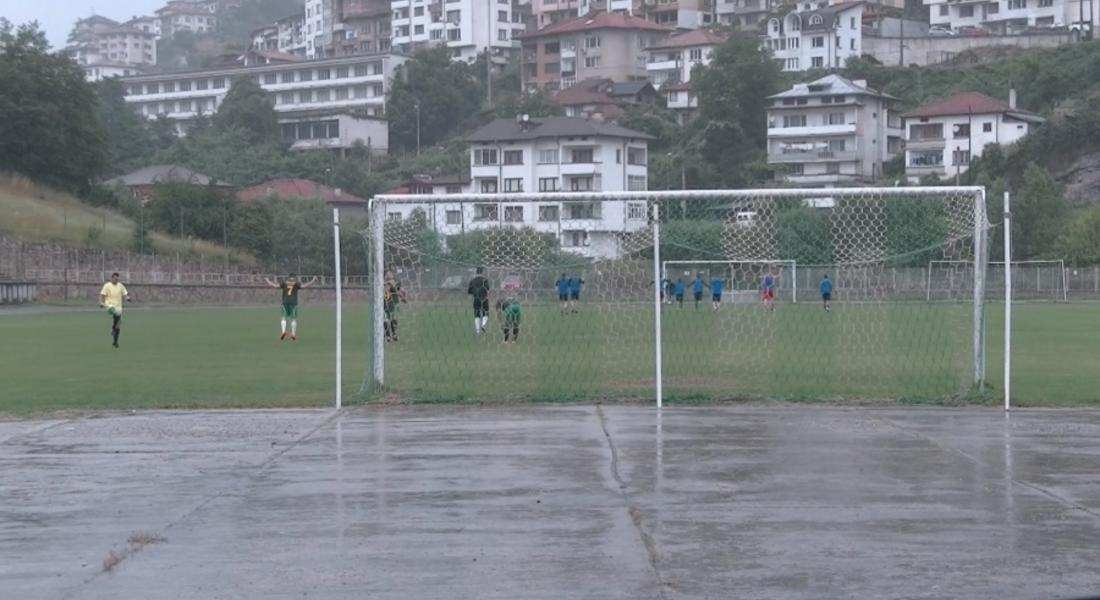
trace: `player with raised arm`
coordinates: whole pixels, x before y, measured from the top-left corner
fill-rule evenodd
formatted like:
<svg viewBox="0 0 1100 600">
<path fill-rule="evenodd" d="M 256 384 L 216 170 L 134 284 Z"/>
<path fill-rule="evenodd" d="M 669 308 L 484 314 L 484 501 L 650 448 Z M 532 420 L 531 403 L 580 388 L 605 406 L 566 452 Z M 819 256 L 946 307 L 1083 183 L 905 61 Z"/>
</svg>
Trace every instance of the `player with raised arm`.
<svg viewBox="0 0 1100 600">
<path fill-rule="evenodd" d="M 582 286 L 586 282 L 579 276 L 569 279 L 570 287 L 570 305 L 573 313 L 577 313 L 577 304 L 578 304 Z"/>
<path fill-rule="evenodd" d="M 716 275 L 711 277 L 709 286 L 712 293 L 712 308 L 714 312 L 718 311 L 720 307 L 722 299 L 722 293 L 725 282 L 724 279 Z"/>
<path fill-rule="evenodd" d="M 295 273 L 289 273 L 285 279 L 278 281 L 265 277 L 264 281 L 271 287 L 278 288 L 282 299 L 282 314 L 280 322 L 280 341 L 285 340 L 287 333 L 287 320 L 290 319 L 290 337 L 293 342 L 297 340 L 298 294 L 301 289 L 314 285 L 318 277 L 314 277 L 308 282 L 303 283 L 297 280 Z"/>
<path fill-rule="evenodd" d="M 119 272 L 113 272 L 109 281 L 105 283 L 101 289 L 99 299 L 99 307 L 107 309 L 108 314 L 112 317 L 111 337 L 112 337 L 112 347 L 119 348 L 118 342 L 124 301 L 131 301 L 126 287 L 119 280 Z"/>
<path fill-rule="evenodd" d="M 774 311 L 774 306 L 775 290 L 778 278 L 772 272 L 769 265 L 762 279 L 761 288 L 761 295 L 763 303 L 769 309 Z"/>
<path fill-rule="evenodd" d="M 468 294 L 472 296 L 474 315 L 475 334 L 479 336 L 484 335 L 487 323 L 490 306 L 489 296 L 490 284 L 488 279 L 484 274 L 484 267 L 477 267 L 475 277 L 470 280 L 468 287 Z"/>
<path fill-rule="evenodd" d="M 563 271 L 555 284 L 557 288 L 560 307 L 560 314 L 564 315 L 568 307 L 570 287 L 570 280 Z"/>
<path fill-rule="evenodd" d="M 383 288 L 383 305 L 385 316 L 384 325 L 385 341 L 398 342 L 398 304 L 407 302 L 406 295 L 399 282 L 392 272 L 387 272 L 385 276 L 385 280 Z"/>
<path fill-rule="evenodd" d="M 824 310 L 826 311 L 830 311 L 830 305 L 833 288 L 833 284 L 826 273 L 820 282 L 819 287 L 823 302 Z"/>
<path fill-rule="evenodd" d="M 702 301 L 703 292 L 705 285 L 702 275 L 702 272 L 698 272 L 692 284 L 692 288 L 695 304 L 695 309 L 698 310 Z"/>
</svg>

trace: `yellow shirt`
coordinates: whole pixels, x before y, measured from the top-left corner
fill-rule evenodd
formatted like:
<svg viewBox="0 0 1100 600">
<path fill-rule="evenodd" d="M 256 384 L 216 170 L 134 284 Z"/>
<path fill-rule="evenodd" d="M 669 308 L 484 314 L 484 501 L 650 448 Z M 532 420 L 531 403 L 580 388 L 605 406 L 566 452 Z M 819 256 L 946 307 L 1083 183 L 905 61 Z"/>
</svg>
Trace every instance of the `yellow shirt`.
<svg viewBox="0 0 1100 600">
<path fill-rule="evenodd" d="M 109 308 L 122 308 L 124 298 L 129 296 L 125 286 L 121 283 L 115 284 L 107 281 L 102 288 L 100 294 L 104 299 L 104 304 Z"/>
</svg>

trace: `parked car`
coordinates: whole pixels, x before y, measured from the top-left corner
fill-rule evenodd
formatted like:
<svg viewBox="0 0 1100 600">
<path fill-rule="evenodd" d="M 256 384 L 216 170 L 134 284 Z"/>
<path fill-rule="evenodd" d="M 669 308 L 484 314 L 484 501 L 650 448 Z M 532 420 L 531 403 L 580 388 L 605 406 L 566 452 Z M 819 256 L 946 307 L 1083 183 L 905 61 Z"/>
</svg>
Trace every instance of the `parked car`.
<svg viewBox="0 0 1100 600">
<path fill-rule="evenodd" d="M 959 35 L 966 36 L 989 36 L 993 34 L 989 30 L 982 27 L 974 26 L 968 26 L 964 27 L 960 27 L 957 31 Z"/>
<path fill-rule="evenodd" d="M 931 37 L 951 37 L 957 35 L 956 32 L 949 27 L 944 25 L 933 25 L 929 27 L 928 34 Z"/>
</svg>

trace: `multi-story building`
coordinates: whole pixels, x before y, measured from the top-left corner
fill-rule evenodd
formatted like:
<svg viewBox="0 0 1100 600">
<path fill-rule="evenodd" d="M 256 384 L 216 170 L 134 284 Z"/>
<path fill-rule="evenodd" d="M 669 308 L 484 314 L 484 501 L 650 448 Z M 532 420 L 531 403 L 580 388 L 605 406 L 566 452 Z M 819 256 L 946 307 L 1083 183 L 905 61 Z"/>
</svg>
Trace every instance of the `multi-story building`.
<svg viewBox="0 0 1100 600">
<path fill-rule="evenodd" d="M 647 19 L 658 24 L 676 28 L 685 28 L 690 29 L 712 25 L 716 19 L 714 0 L 644 0 L 641 4 L 641 11 L 635 11 L 634 14 L 641 14 Z"/>
<path fill-rule="evenodd" d="M 525 90 L 542 89 L 553 91 L 570 87 L 580 80 L 598 78 L 621 82 L 648 79 L 646 49 L 671 33 L 671 29 L 636 16 L 599 12 L 560 21 L 523 37 L 523 57 L 522 74 Z"/>
<path fill-rule="evenodd" d="M 476 131 L 467 138 L 471 153 L 470 184 L 455 182 L 453 192 L 463 192 L 468 184 L 472 193 L 497 194 L 495 199 L 475 202 L 441 202 L 430 204 L 392 204 L 387 207 L 389 221 L 399 221 L 408 218 L 415 210 L 423 211 L 440 232 L 450 234 L 497 228 L 527 228 L 557 237 L 563 250 L 590 257 L 610 258 L 623 255 L 624 237 L 648 227 L 648 208 L 645 200 L 571 201 L 510 200 L 509 195 L 516 193 L 639 191 L 647 190 L 647 156 L 649 135 L 597 121 L 564 117 L 549 117 L 535 120 L 498 119 Z"/>
<path fill-rule="evenodd" d="M 376 52 L 388 52 L 391 48 L 391 8 L 389 0 L 340 0 L 337 12 L 339 19 L 334 36 L 334 53 L 339 56 Z"/>
<path fill-rule="evenodd" d="M 177 124 L 177 133 L 184 135 L 192 121 L 201 114 L 210 115 L 218 110 L 235 78 L 253 78 L 272 97 L 286 140 L 301 148 L 321 148 L 346 150 L 358 141 L 383 154 L 388 147 L 388 130 L 383 119 L 386 96 L 395 67 L 405 61 L 405 57 L 387 54 L 374 54 L 342 58 L 146 75 L 121 79 L 126 91 L 125 101 L 140 114 L 152 119 L 162 114 Z"/>
<path fill-rule="evenodd" d="M 252 40 L 250 49 L 256 51 L 279 51 L 279 28 L 277 24 L 271 24 L 254 29 L 251 35 Z"/>
<path fill-rule="evenodd" d="M 287 54 L 305 57 L 307 48 L 307 41 L 305 31 L 305 17 L 304 12 L 286 17 L 275 22 L 278 32 L 278 51 Z"/>
<path fill-rule="evenodd" d="M 999 34 L 1010 34 L 1019 32 L 1030 27 L 1067 27 L 1073 30 L 1090 31 L 1095 14 L 1095 0 L 980 0 L 976 1 L 924 0 L 924 4 L 928 6 L 930 24 L 957 29 L 964 27 L 981 27 Z"/>
<path fill-rule="evenodd" d="M 307 42 L 306 53 L 307 58 L 320 58 L 333 54 L 332 49 L 334 26 L 336 20 L 334 12 L 334 0 L 305 0 L 305 30 Z"/>
<path fill-rule="evenodd" d="M 956 177 L 966 172 L 972 159 L 981 156 L 985 147 L 990 144 L 1008 145 L 1024 137 L 1044 121 L 1040 116 L 1017 108 L 1015 90 L 1011 90 L 1007 102 L 976 92 L 963 93 L 921 106 L 903 115 L 906 135 L 905 152 L 906 177 L 913 183 L 931 175 L 937 178 Z"/>
<path fill-rule="evenodd" d="M 194 33 L 203 33 L 212 31 L 216 28 L 217 20 L 216 14 L 218 6 L 214 0 L 170 0 L 165 6 L 155 12 L 160 24 L 161 35 L 172 37 L 179 31 L 188 31 Z"/>
<path fill-rule="evenodd" d="M 829 6 L 791 11 L 785 15 L 777 15 L 768 19 L 764 36 L 764 45 L 771 50 L 775 59 L 785 71 L 797 71 L 818 68 L 834 69 L 843 67 L 849 58 L 860 56 L 862 51 L 862 38 L 863 2 L 843 2 Z"/>
<path fill-rule="evenodd" d="M 160 20 L 152 16 L 143 16 L 132 18 L 123 24 L 124 26 L 155 34 L 159 40 L 161 33 Z"/>
<path fill-rule="evenodd" d="M 476 58 L 479 54 L 488 50 L 498 62 L 504 62 L 515 47 L 514 37 L 517 31 L 523 29 L 522 17 L 518 23 L 513 21 L 513 0 L 438 0 L 428 3 L 417 0 L 391 0 L 392 46 L 396 52 L 410 53 L 418 48 L 436 45 L 446 45 L 454 59 L 470 61 Z"/>
<path fill-rule="evenodd" d="M 798 84 L 789 90 L 769 97 L 771 105 L 768 111 L 768 163 L 780 166 L 788 182 L 805 185 L 824 185 L 873 182 L 882 175 L 882 164 L 902 152 L 902 124 L 900 116 L 892 109 L 897 99 L 868 87 L 865 81 L 853 81 L 833 74 L 809 83 Z"/>
<path fill-rule="evenodd" d="M 714 50 L 729 38 L 725 33 L 705 28 L 676 33 L 647 48 L 648 56 L 646 68 L 650 81 L 660 90 L 664 91 L 665 86 L 673 86 L 690 82 L 693 69 L 697 66 L 705 66 L 709 64 Z M 673 108 L 670 97 L 670 108 Z M 688 108 L 686 105 L 677 108 Z"/>
<path fill-rule="evenodd" d="M 740 30 L 756 31 L 760 23 L 764 21 L 772 9 L 773 2 L 769 0 L 715 0 L 715 8 L 718 22 Z"/>
<path fill-rule="evenodd" d="M 135 66 L 129 65 L 102 63 L 94 63 L 96 64 L 82 65 L 85 75 L 86 81 L 93 82 L 113 77 L 124 77 L 142 74 L 143 70 Z"/>
<path fill-rule="evenodd" d="M 553 98 L 556 103 L 563 107 L 566 116 L 613 120 L 621 116 L 628 108 L 645 105 L 660 106 L 660 96 L 651 83 L 644 81 L 636 81 L 616 83 L 608 79 L 591 79 L 579 81 L 576 85 L 558 92 Z"/>
<path fill-rule="evenodd" d="M 84 66 L 88 80 L 97 80 L 107 77 L 140 72 L 140 67 L 156 66 L 157 60 L 156 32 L 152 29 L 148 31 L 132 26 L 135 20 L 122 24 L 102 16 L 94 15 L 89 18 L 78 20 L 69 38 L 71 44 L 67 49 L 78 63 Z"/>
</svg>

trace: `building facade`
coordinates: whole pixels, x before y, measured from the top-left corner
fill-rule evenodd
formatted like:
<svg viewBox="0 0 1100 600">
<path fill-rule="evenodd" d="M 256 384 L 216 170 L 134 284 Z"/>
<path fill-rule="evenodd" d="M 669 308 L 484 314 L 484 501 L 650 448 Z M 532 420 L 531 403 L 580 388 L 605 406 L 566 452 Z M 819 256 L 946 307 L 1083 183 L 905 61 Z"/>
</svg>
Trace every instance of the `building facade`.
<svg viewBox="0 0 1100 600">
<path fill-rule="evenodd" d="M 387 52 L 391 50 L 391 8 L 389 0 L 340 0 L 337 6 L 339 18 L 333 43 L 335 56 L 343 56 L 375 52 Z"/>
<path fill-rule="evenodd" d="M 906 135 L 905 152 L 905 166 L 907 179 L 915 184 L 925 177 L 945 178 L 957 177 L 967 171 L 971 160 L 982 155 L 984 148 L 990 144 L 1008 145 L 1020 140 L 1044 121 L 1038 115 L 1017 108 L 1014 89 L 1007 102 L 976 92 L 963 93 L 921 106 L 903 115 Z"/>
<path fill-rule="evenodd" d="M 874 182 L 882 176 L 882 164 L 901 153 L 903 132 L 901 118 L 893 109 L 897 99 L 867 87 L 866 81 L 851 81 L 834 74 L 809 83 L 798 84 L 789 90 L 769 97 L 771 105 L 768 111 L 768 163 L 777 166 L 787 182 L 802 185 L 833 185 Z"/>
<path fill-rule="evenodd" d="M 983 28 L 997 34 L 1014 34 L 1029 28 L 1044 28 L 1066 27 L 1072 30 L 1090 31 L 1095 18 L 1096 0 L 990 0 L 963 2 L 944 0 L 924 0 L 924 4 L 929 7 L 929 24 L 957 29 L 965 27 Z"/>
<path fill-rule="evenodd" d="M 720 24 L 747 31 L 757 31 L 759 26 L 767 17 L 772 8 L 772 0 L 716 0 L 715 6 L 717 19 Z"/>
<path fill-rule="evenodd" d="M 71 44 L 67 49 L 78 63 L 86 67 L 93 66 L 100 66 L 100 73 L 135 67 L 149 67 L 157 64 L 157 49 L 156 42 L 158 35 L 152 28 L 148 31 L 96 15 L 76 22 L 70 37 Z M 93 72 L 86 68 L 85 70 L 91 77 Z M 99 75 L 98 78 L 111 75 Z"/>
<path fill-rule="evenodd" d="M 444 45 L 450 50 L 453 59 L 471 61 L 479 54 L 488 50 L 501 61 L 505 60 L 516 46 L 515 36 L 524 30 L 522 14 L 514 15 L 513 0 L 454 0 L 426 2 L 419 0 L 391 0 L 392 45 L 396 51 L 411 53 L 417 48 Z"/>
<path fill-rule="evenodd" d="M 536 120 L 497 119 L 467 137 L 471 153 L 470 192 L 497 195 L 493 200 L 442 202 L 431 204 L 392 204 L 387 207 L 387 218 L 392 221 L 407 219 L 416 210 L 426 211 L 430 223 L 435 223 L 440 232 L 450 234 L 497 228 L 524 228 L 556 236 L 563 250 L 594 258 L 611 258 L 623 255 L 625 236 L 648 228 L 648 206 L 643 197 L 636 201 L 565 201 L 509 200 L 509 194 L 519 193 L 636 191 L 643 192 L 647 189 L 647 157 L 649 135 L 600 122 L 564 117 L 550 117 Z"/>
<path fill-rule="evenodd" d="M 764 44 L 771 52 L 784 71 L 798 71 L 819 68 L 835 69 L 843 67 L 848 59 L 862 55 L 862 38 L 863 2 L 845 2 L 826 7 L 794 10 L 782 16 L 777 15 L 768 19 L 764 36 Z"/>
<path fill-rule="evenodd" d="M 543 89 L 551 92 L 567 88 L 584 79 L 609 79 L 616 82 L 636 81 L 648 79 L 646 49 L 670 34 L 671 29 L 639 17 L 599 12 L 558 22 L 523 37 L 522 74 L 525 90 Z"/>
<path fill-rule="evenodd" d="M 280 123 L 295 125 L 293 138 L 287 139 L 297 146 L 345 150 L 358 142 L 369 144 L 375 153 L 384 153 L 388 146 L 388 137 L 379 132 L 386 96 L 394 69 L 407 58 L 386 53 L 342 58 L 160 74 L 122 78 L 126 93 L 125 100 L 134 110 L 150 119 L 163 115 L 176 123 L 178 134 L 185 134 L 191 122 L 201 114 L 210 115 L 218 110 L 235 78 L 253 78 L 272 98 Z M 350 122 L 352 112 L 362 116 L 357 125 Z M 302 123 L 308 123 L 309 127 L 297 127 Z"/>
<path fill-rule="evenodd" d="M 693 70 L 697 67 L 704 67 L 709 64 L 716 48 L 727 40 L 728 36 L 724 33 L 707 29 L 698 29 L 674 34 L 648 48 L 647 71 L 650 80 L 665 98 L 666 106 L 677 111 L 681 118 L 698 107 L 698 100 L 691 92 L 690 83 Z"/>
<path fill-rule="evenodd" d="M 155 12 L 160 25 L 161 36 L 173 37 L 177 32 L 184 31 L 195 33 L 205 33 L 215 30 L 217 23 L 217 2 L 210 0 L 169 0 L 165 6 Z"/>
</svg>

